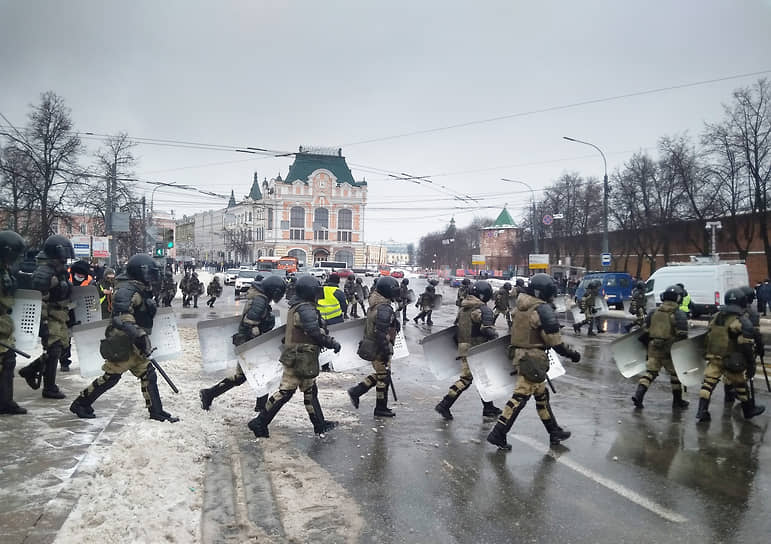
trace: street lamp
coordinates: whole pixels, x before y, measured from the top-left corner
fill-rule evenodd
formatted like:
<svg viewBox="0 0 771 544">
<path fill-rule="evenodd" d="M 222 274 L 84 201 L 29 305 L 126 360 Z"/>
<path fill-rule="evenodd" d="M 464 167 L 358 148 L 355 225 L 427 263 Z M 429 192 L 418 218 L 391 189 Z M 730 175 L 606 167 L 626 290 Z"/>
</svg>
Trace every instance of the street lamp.
<svg viewBox="0 0 771 544">
<path fill-rule="evenodd" d="M 530 190 L 532 198 L 531 220 L 532 226 L 532 230 L 534 241 L 534 253 L 539 253 L 538 234 L 538 229 L 536 221 L 535 193 L 531 186 L 527 183 L 519 180 L 515 180 L 506 178 L 500 178 L 502 181 L 522 184 Z"/>
<path fill-rule="evenodd" d="M 565 136 L 562 137 L 566 140 L 590 146 L 599 152 L 602 157 L 604 165 L 603 192 L 603 219 L 604 225 L 603 231 L 602 250 L 603 254 L 609 254 L 608 225 L 608 196 L 609 192 L 606 157 L 600 148 L 594 144 L 588 142 Z M 609 265 L 603 265 L 607 268 Z"/>
</svg>

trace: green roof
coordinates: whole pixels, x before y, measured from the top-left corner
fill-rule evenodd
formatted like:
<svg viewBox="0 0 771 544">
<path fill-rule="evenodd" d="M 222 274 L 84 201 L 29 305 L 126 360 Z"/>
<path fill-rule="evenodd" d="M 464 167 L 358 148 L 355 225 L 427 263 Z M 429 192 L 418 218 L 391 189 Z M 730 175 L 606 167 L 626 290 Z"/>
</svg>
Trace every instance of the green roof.
<svg viewBox="0 0 771 544">
<path fill-rule="evenodd" d="M 511 216 L 505 207 L 504 207 L 495 222 L 492 226 L 495 227 L 512 226 L 516 226 Z"/>
<path fill-rule="evenodd" d="M 331 172 L 337 179 L 337 183 L 347 183 L 353 186 L 359 186 L 366 185 L 366 182 L 356 182 L 342 154 L 332 155 L 300 152 L 295 154 L 295 158 L 283 183 L 291 183 L 298 180 L 302 181 L 306 183 L 313 172 L 319 169 L 325 169 Z"/>
<path fill-rule="evenodd" d="M 236 203 L 234 195 L 234 190 L 231 190 L 231 194 L 228 205 L 226 206 L 229 208 L 236 206 Z"/>
<path fill-rule="evenodd" d="M 260 188 L 260 183 L 255 173 L 255 175 L 252 186 L 250 191 L 248 197 L 256 201 L 262 199 L 262 194 Z"/>
</svg>

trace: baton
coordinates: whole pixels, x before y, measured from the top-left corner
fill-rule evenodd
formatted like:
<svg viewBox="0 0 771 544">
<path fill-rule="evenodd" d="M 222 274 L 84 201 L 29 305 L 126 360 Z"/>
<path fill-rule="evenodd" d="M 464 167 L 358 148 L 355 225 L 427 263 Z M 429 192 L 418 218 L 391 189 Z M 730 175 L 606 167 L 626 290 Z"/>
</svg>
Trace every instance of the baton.
<svg viewBox="0 0 771 544">
<path fill-rule="evenodd" d="M 389 368 L 388 375 L 389 385 L 391 389 L 393 395 L 394 401 L 398 401 L 397 393 L 396 392 L 393 383 L 390 370 Z"/>
<path fill-rule="evenodd" d="M 28 359 L 32 356 L 28 354 L 27 353 L 7 344 L 4 342 L 0 341 L 0 346 L 1 346 L 10 350 L 19 355 Z"/>
<path fill-rule="evenodd" d="M 552 392 L 555 394 L 557 393 L 555 388 L 554 387 L 552 382 L 548 376 L 548 373 L 546 376 L 546 380 Z"/>
<path fill-rule="evenodd" d="M 179 390 L 167 374 L 155 359 L 152 358 L 148 360 L 153 366 L 161 375 L 170 387 L 174 393 L 179 393 Z"/>
</svg>

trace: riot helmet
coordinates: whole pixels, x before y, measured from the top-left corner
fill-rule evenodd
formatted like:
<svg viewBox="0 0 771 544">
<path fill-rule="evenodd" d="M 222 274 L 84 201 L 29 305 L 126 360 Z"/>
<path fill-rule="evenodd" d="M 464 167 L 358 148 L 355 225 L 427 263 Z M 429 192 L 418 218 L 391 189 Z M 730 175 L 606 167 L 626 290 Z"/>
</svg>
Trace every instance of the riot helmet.
<svg viewBox="0 0 771 544">
<path fill-rule="evenodd" d="M 426 292 L 433 294 L 435 293 L 435 286 L 433 285 L 427 285 L 426 288 Z"/>
<path fill-rule="evenodd" d="M 114 279 L 115 275 L 115 271 L 113 268 L 107 267 L 104 271 L 104 277 L 108 279 Z"/>
<path fill-rule="evenodd" d="M 512 290 L 512 286 L 510 282 L 505 282 L 502 288 L 507 291 L 511 291 Z"/>
<path fill-rule="evenodd" d="M 274 303 L 278 303 L 284 295 L 286 290 L 286 282 L 277 276 L 271 275 L 263 280 L 259 285 L 259 289 L 263 291 Z"/>
<path fill-rule="evenodd" d="M 598 290 L 602 287 L 602 282 L 599 280 L 593 280 L 589 283 L 588 287 L 592 289 Z"/>
<path fill-rule="evenodd" d="M 538 273 L 531 277 L 529 283 L 530 288 L 534 296 L 549 303 L 557 293 L 557 287 L 552 277 L 544 273 Z"/>
<path fill-rule="evenodd" d="M 26 245 L 22 237 L 17 233 L 11 230 L 6 230 L 1 232 L 0 233 L 0 261 L 7 266 L 15 265 L 21 260 L 24 255 Z"/>
<path fill-rule="evenodd" d="M 310 275 L 308 276 L 303 276 L 297 280 L 295 293 L 298 298 L 305 301 L 314 303 L 319 299 L 324 297 L 323 289 L 318 279 Z"/>
<path fill-rule="evenodd" d="M 469 279 L 468 278 L 464 278 L 461 282 L 463 286 L 469 286 L 471 283 Z"/>
<path fill-rule="evenodd" d="M 400 289 L 399 284 L 396 279 L 390 276 L 384 276 L 379 279 L 377 283 L 376 290 L 379 293 L 390 300 L 395 300 L 399 298 L 400 294 Z"/>
<path fill-rule="evenodd" d="M 159 269 L 156 262 L 148 255 L 144 254 L 137 254 L 130 258 L 126 266 L 126 273 L 129 278 L 149 285 L 160 280 Z"/>
<path fill-rule="evenodd" d="M 493 292 L 491 285 L 486 281 L 482 280 L 480 281 L 476 281 L 470 289 L 469 294 L 478 298 L 484 302 L 489 301 L 492 297 Z"/>
<path fill-rule="evenodd" d="M 740 288 L 745 296 L 748 305 L 755 301 L 756 297 L 756 293 L 754 289 L 752 287 L 748 286 L 744 286 Z"/>
<path fill-rule="evenodd" d="M 726 306 L 733 305 L 743 308 L 747 307 L 748 302 L 742 288 L 733 288 L 725 292 L 724 298 L 724 302 Z"/>
<path fill-rule="evenodd" d="M 43 252 L 46 257 L 52 259 L 56 259 L 64 263 L 69 259 L 74 259 L 74 249 L 70 240 L 63 236 L 59 235 L 52 235 L 47 238 L 43 246 Z"/>
<path fill-rule="evenodd" d="M 520 288 L 524 288 L 525 287 L 525 283 L 523 279 L 522 278 L 518 278 L 515 283 L 516 287 Z"/>
<path fill-rule="evenodd" d="M 660 298 L 662 302 L 666 301 L 670 301 L 678 303 L 678 304 L 682 302 L 683 295 L 683 291 L 678 285 L 673 285 L 668 287 L 661 293 Z"/>
<path fill-rule="evenodd" d="M 358 284 L 362 284 L 363 282 L 363 281 L 361 277 L 357 277 L 355 281 Z"/>
<path fill-rule="evenodd" d="M 409 285 L 409 279 L 405 278 L 403 278 L 401 282 L 401 285 L 405 286 Z"/>
<path fill-rule="evenodd" d="M 339 274 L 335 273 L 331 273 L 327 279 L 327 283 L 339 286 L 340 278 Z"/>
<path fill-rule="evenodd" d="M 645 282 L 641 281 L 637 281 L 636 286 L 636 288 L 643 290 L 646 286 Z"/>
</svg>

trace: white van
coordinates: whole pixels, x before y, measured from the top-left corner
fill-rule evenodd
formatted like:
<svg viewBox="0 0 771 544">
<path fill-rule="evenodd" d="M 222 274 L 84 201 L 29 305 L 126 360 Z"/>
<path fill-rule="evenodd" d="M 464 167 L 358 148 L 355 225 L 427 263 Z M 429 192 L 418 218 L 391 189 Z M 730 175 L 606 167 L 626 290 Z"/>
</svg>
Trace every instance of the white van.
<svg viewBox="0 0 771 544">
<path fill-rule="evenodd" d="M 714 313 L 722 303 L 726 291 L 732 288 L 749 285 L 748 273 L 745 264 L 723 263 L 688 264 L 678 265 L 669 265 L 656 270 L 647 281 L 646 286 L 647 305 L 650 310 L 660 304 L 660 294 L 669 286 L 682 283 L 690 296 L 693 304 L 692 315 L 697 316 L 703 314 Z"/>
</svg>

